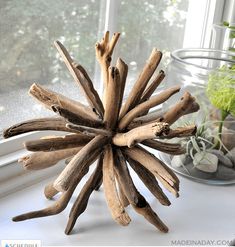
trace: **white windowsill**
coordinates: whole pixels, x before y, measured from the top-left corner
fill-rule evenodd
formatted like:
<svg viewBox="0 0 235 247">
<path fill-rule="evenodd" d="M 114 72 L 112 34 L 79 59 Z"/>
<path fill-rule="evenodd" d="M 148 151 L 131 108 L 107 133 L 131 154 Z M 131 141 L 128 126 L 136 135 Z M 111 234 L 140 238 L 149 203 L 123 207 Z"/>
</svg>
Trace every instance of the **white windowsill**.
<svg viewBox="0 0 235 247">
<path fill-rule="evenodd" d="M 234 186 L 211 186 L 194 182 L 180 176 L 181 184 L 181 191 L 180 196 L 177 200 L 167 193 L 172 203 L 170 207 L 161 206 L 140 183 L 135 181 L 141 192 L 146 198 L 170 229 L 168 234 L 161 233 L 145 221 L 143 217 L 138 215 L 130 208 L 127 209 L 133 222 L 127 227 L 122 227 L 113 222 L 110 215 L 105 202 L 103 190 L 94 193 L 91 197 L 86 212 L 82 214 L 78 220 L 74 230 L 70 236 L 64 235 L 64 230 L 67 222 L 69 210 L 72 204 L 71 202 L 66 210 L 60 214 L 55 216 L 36 219 L 16 223 L 11 221 L 12 216 L 25 212 L 40 209 L 49 205 L 54 202 L 45 199 L 43 193 L 44 186 L 52 179 L 44 181 L 0 199 L 0 239 L 40 239 L 43 245 L 150 245 L 170 245 L 172 241 L 181 241 L 192 240 L 196 241 L 221 240 L 231 240 L 235 238 L 234 233 L 234 206 L 235 202 L 234 191 Z M 75 193 L 71 201 L 74 202 L 76 197 Z"/>
</svg>

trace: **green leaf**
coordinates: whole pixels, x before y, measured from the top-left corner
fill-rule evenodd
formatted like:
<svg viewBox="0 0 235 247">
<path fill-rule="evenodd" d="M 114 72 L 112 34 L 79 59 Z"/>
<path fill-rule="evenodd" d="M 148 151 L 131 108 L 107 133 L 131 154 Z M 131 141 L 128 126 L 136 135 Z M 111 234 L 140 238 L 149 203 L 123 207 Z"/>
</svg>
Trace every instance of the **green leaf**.
<svg viewBox="0 0 235 247">
<path fill-rule="evenodd" d="M 209 79 L 206 91 L 208 97 L 211 103 L 217 108 L 221 110 L 225 111 L 234 116 L 235 116 L 235 65 L 230 68 L 229 67 L 224 65 L 220 68 L 216 70 L 209 75 Z"/>
</svg>

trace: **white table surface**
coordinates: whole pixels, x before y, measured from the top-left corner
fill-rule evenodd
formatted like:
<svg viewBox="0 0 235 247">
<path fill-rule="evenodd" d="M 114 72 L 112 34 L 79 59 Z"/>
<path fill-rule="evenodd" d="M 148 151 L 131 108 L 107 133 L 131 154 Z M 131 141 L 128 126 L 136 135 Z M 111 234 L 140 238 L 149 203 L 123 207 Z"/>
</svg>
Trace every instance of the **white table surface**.
<svg viewBox="0 0 235 247">
<path fill-rule="evenodd" d="M 172 203 L 169 207 L 163 206 L 137 181 L 137 186 L 161 218 L 168 226 L 170 230 L 167 234 L 161 233 L 146 221 L 142 216 L 138 215 L 129 207 L 128 212 L 132 220 L 131 224 L 127 227 L 123 227 L 116 224 L 112 219 L 110 215 L 104 199 L 103 188 L 98 192 L 94 192 L 91 196 L 87 210 L 79 218 L 71 235 L 68 236 L 63 233 L 66 225 L 69 211 L 72 203 L 59 215 L 25 221 L 16 223 L 11 221 L 11 217 L 21 213 L 42 208 L 53 203 L 44 198 L 43 193 L 43 187 L 50 181 L 44 181 L 0 199 L 0 239 L 40 239 L 43 245 L 171 245 L 172 241 L 201 240 L 199 241 L 218 240 L 227 241 L 235 238 L 235 186 L 211 186 L 194 182 L 180 176 L 181 183 L 180 192 L 180 197 L 176 199 L 171 195 L 167 193 Z M 77 195 L 73 195 L 72 201 L 74 201 Z"/>
</svg>

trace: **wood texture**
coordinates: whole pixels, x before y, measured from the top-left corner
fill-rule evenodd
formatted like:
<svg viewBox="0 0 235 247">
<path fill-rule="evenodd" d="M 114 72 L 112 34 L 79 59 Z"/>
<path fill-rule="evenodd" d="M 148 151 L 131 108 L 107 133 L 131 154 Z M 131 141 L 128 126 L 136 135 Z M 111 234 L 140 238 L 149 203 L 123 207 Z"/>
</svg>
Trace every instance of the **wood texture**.
<svg viewBox="0 0 235 247">
<path fill-rule="evenodd" d="M 179 181 L 176 176 L 164 163 L 144 149 L 138 146 L 136 146 L 132 148 L 124 148 L 122 149 L 124 153 L 132 159 L 140 163 L 141 164 L 151 172 L 158 178 L 160 178 L 161 181 L 166 188 L 167 189 L 171 188 L 170 192 L 174 194 L 177 198 L 178 196 Z"/>
<path fill-rule="evenodd" d="M 130 158 L 128 158 L 128 162 L 133 169 L 145 185 L 149 190 L 159 201 L 162 205 L 168 206 L 171 204 L 169 200 L 162 190 L 153 174 L 147 169 L 138 162 Z"/>
<path fill-rule="evenodd" d="M 55 117 L 43 118 L 34 119 L 22 122 L 14 125 L 8 128 L 3 131 L 3 137 L 6 138 L 12 137 L 17 135 L 29 132 L 43 130 L 52 130 L 61 131 L 72 132 L 71 130 L 66 127 L 66 125 L 67 121 L 63 118 L 59 117 L 55 118 Z"/>
<path fill-rule="evenodd" d="M 103 166 L 103 182 L 104 190 L 106 201 L 111 213 L 113 219 L 119 224 L 125 226 L 129 224 L 131 220 L 127 213 L 125 211 L 124 207 L 121 202 L 119 198 L 117 189 L 116 185 L 114 169 L 114 160 L 112 148 L 109 144 L 105 149 L 104 155 Z"/>
<path fill-rule="evenodd" d="M 73 174 L 75 174 L 81 170 L 88 164 L 90 165 L 90 164 L 94 162 L 104 145 L 108 143 L 109 142 L 109 138 L 99 135 L 94 138 L 86 145 L 81 149 L 79 153 L 77 153 L 54 182 L 54 186 L 57 190 L 62 192 L 67 190 L 69 186 L 71 180 L 73 176 Z"/>
<path fill-rule="evenodd" d="M 24 169 L 29 170 L 39 170 L 47 168 L 57 164 L 59 161 L 69 157 L 78 153 L 82 148 L 83 147 L 78 147 L 76 148 L 62 149 L 62 150 L 47 152 L 39 152 L 31 153 L 27 155 L 24 156 L 17 161 L 20 163 L 22 163 Z"/>
<path fill-rule="evenodd" d="M 117 153 L 119 163 L 115 165 L 115 169 L 118 175 L 118 179 L 126 196 L 134 209 L 138 213 L 144 216 L 147 220 L 161 231 L 163 232 L 167 232 L 169 230 L 166 226 L 152 209 L 148 203 L 143 196 L 139 193 L 134 184 L 131 177 L 124 158 L 120 150 L 116 150 L 116 155 Z"/>
<path fill-rule="evenodd" d="M 25 148 L 30 151 L 34 152 L 43 151 L 54 151 L 58 150 L 71 148 L 82 147 L 88 143 L 92 138 L 86 135 L 80 134 L 69 134 L 71 135 L 62 136 L 44 137 L 43 139 L 26 141 L 24 144 Z"/>
<path fill-rule="evenodd" d="M 69 216 L 69 218 L 65 231 L 66 234 L 69 234 L 72 230 L 75 224 L 77 219 L 86 209 L 90 196 L 92 193 L 102 180 L 102 169 L 103 161 L 102 154 L 100 158 L 99 158 L 97 166 L 95 170 L 85 184 L 82 189 L 74 203 L 71 209 Z"/>
<path fill-rule="evenodd" d="M 124 117 L 127 113 L 129 111 L 133 109 L 139 102 L 148 82 L 153 74 L 159 63 L 161 59 L 162 55 L 162 53 L 155 48 L 154 48 L 149 58 L 139 76 L 130 93 L 125 103 L 121 109 L 120 114 L 120 119 Z"/>
<path fill-rule="evenodd" d="M 84 169 L 79 175 L 75 176 L 75 179 L 71 180 L 71 183 L 68 190 L 62 194 L 58 200 L 56 201 L 50 206 L 41 210 L 29 212 L 29 213 L 22 214 L 13 218 L 12 220 L 16 222 L 21 221 L 22 221 L 34 218 L 49 216 L 53 215 L 58 214 L 64 210 L 68 204 L 72 196 L 74 191 L 81 180 L 88 171 L 88 169 Z"/>
<path fill-rule="evenodd" d="M 105 136 L 110 137 L 112 136 L 112 132 L 109 130 L 102 128 L 103 129 L 99 128 L 95 128 L 79 125 L 77 125 L 69 123 L 70 124 L 66 124 L 66 128 L 67 127 L 74 130 L 78 131 L 84 134 L 85 135 L 93 137 L 97 135 L 101 135 Z"/>
<path fill-rule="evenodd" d="M 52 91 L 38 84 L 34 83 L 30 88 L 29 93 L 32 96 L 36 99 L 48 109 L 50 110 L 53 105 L 60 107 L 61 109 L 65 109 L 69 111 L 75 115 L 88 119 L 93 120 L 99 120 L 99 117 L 88 107 L 74 100 L 72 100 L 58 93 Z"/>
<path fill-rule="evenodd" d="M 170 88 L 155 96 L 154 96 L 150 99 L 140 104 L 133 109 L 128 112 L 120 121 L 118 127 L 119 130 L 123 130 L 124 129 L 130 124 L 133 119 L 139 116 L 140 116 L 146 111 L 157 105 L 161 104 L 171 97 L 173 95 L 178 92 L 179 92 L 180 88 L 179 86 L 175 86 L 175 87 Z"/>
<path fill-rule="evenodd" d="M 186 152 L 185 148 L 183 148 L 180 144 L 172 143 L 168 143 L 156 140 L 146 140 L 141 143 L 144 144 L 146 146 L 150 147 L 159 151 L 173 155 L 177 155 L 184 154 Z"/>
<path fill-rule="evenodd" d="M 80 65 L 79 64 L 75 64 L 73 60 L 70 56 L 69 53 L 63 45 L 59 41 L 55 41 L 54 44 L 60 54 L 66 65 L 75 82 L 78 83 L 78 84 L 84 93 L 87 100 L 91 107 L 93 111 L 100 115 L 101 119 L 103 117 L 104 111 L 103 105 L 97 92 L 95 89 L 91 80 L 85 69 Z"/>
<path fill-rule="evenodd" d="M 169 125 L 166 123 L 150 123 L 152 124 L 145 125 L 131 130 L 125 133 L 118 133 L 114 135 L 112 139 L 113 143 L 114 144 L 118 146 L 125 146 L 132 147 L 138 143 L 142 142 L 145 140 L 149 139 L 153 139 L 157 137 L 165 134 L 166 136 L 169 131 Z"/>
</svg>

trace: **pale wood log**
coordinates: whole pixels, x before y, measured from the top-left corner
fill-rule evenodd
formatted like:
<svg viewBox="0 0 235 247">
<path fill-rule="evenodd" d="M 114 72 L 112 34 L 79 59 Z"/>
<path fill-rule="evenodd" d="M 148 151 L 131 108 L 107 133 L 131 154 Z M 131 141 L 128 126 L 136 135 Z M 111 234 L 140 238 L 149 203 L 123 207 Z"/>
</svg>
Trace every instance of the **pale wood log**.
<svg viewBox="0 0 235 247">
<path fill-rule="evenodd" d="M 104 36 L 101 42 L 97 42 L 95 47 L 96 51 L 96 57 L 100 65 L 103 77 L 104 83 L 104 94 L 102 95 L 106 95 L 106 89 L 108 84 L 109 78 L 109 76 L 108 69 L 111 63 L 113 51 L 116 44 L 119 38 L 120 34 L 121 33 L 114 33 L 110 41 L 109 38 L 109 31 L 107 31 Z M 105 104 L 105 97 L 103 100 L 104 106 Z"/>
<path fill-rule="evenodd" d="M 120 77 L 118 69 L 115 67 L 109 67 L 109 80 L 106 88 L 104 98 L 105 96 L 105 102 L 104 107 L 105 105 L 104 121 L 107 129 L 113 129 L 116 127 L 119 111 L 119 105 L 121 89 L 120 86 Z"/>
<path fill-rule="evenodd" d="M 181 100 L 172 107 L 164 114 L 162 118 L 161 118 L 158 120 L 162 122 L 166 122 L 170 125 L 177 121 L 179 118 L 185 115 L 198 111 L 199 109 L 200 108 L 198 103 L 196 102 L 194 96 L 193 98 L 189 92 L 185 92 Z"/>
<path fill-rule="evenodd" d="M 106 199 L 107 204 L 110 210 L 112 217 L 115 221 L 121 225 L 125 226 L 129 224 L 131 220 L 127 213 L 125 211 L 124 207 L 121 202 L 119 198 L 118 193 L 116 186 L 114 167 L 114 160 L 113 153 L 111 145 L 107 145 L 105 149 L 104 155 L 103 166 L 103 181 L 104 191 Z"/>
<path fill-rule="evenodd" d="M 84 115 L 79 115 L 75 114 L 72 112 L 60 106 L 56 105 L 52 105 L 51 108 L 53 111 L 66 119 L 70 122 L 76 124 L 80 125 L 84 125 L 92 127 L 100 127 L 104 126 L 104 125 L 103 121 L 99 119 L 93 120 Z"/>
<path fill-rule="evenodd" d="M 6 138 L 12 137 L 17 135 L 29 132 L 43 130 L 53 130 L 71 132 L 76 132 L 67 128 L 66 125 L 67 121 L 64 119 L 60 117 L 57 118 L 51 117 L 47 118 L 42 118 L 34 119 L 22 122 L 14 125 L 3 131 L 3 137 Z"/>
<path fill-rule="evenodd" d="M 132 159 L 140 163 L 141 164 L 156 176 L 161 178 L 161 182 L 163 180 L 165 181 L 163 185 L 168 189 L 170 186 L 172 189 L 171 193 L 172 192 L 177 198 L 178 194 L 179 181 L 178 179 L 174 172 L 169 169 L 164 163 L 146 150 L 138 146 L 136 146 L 132 148 L 124 148 L 122 149 L 124 153 Z"/>
<path fill-rule="evenodd" d="M 59 193 L 53 186 L 53 182 L 49 183 L 49 184 L 45 186 L 44 190 L 44 194 L 47 199 L 52 199 L 55 195 Z"/>
<path fill-rule="evenodd" d="M 155 48 L 154 48 L 149 58 L 139 76 L 130 93 L 125 103 L 122 107 L 120 113 L 120 119 L 124 117 L 127 113 L 129 111 L 133 109 L 139 102 L 148 82 L 153 74 L 159 63 L 161 59 L 162 55 L 162 53 Z"/>
<path fill-rule="evenodd" d="M 135 128 L 125 133 L 118 133 L 113 136 L 112 140 L 113 144 L 114 144 L 118 146 L 125 146 L 132 147 L 138 143 L 142 142 L 145 140 L 149 139 L 153 139 L 157 137 L 168 133 L 169 131 L 169 125 L 166 123 L 153 123 L 136 128 Z"/>
<path fill-rule="evenodd" d="M 109 138 L 99 135 L 94 138 L 86 145 L 81 149 L 79 153 L 76 154 L 70 162 L 61 173 L 55 181 L 54 183 L 54 187 L 59 191 L 65 191 L 68 189 L 70 181 L 74 174 L 78 173 L 81 170 L 88 164 L 90 165 L 97 157 L 104 145 L 105 145 L 109 142 Z"/>
<path fill-rule="evenodd" d="M 118 176 L 117 176 L 123 190 L 125 194 L 132 206 L 136 211 L 138 213 L 144 216 L 147 220 L 161 231 L 163 232 L 167 232 L 168 230 L 167 226 L 163 223 L 157 215 L 151 208 L 147 201 L 145 199 L 138 191 L 135 186 L 129 173 L 129 172 L 124 156 L 123 156 L 121 151 L 117 149 L 116 151 L 116 155 L 118 156 L 119 163 L 115 165 L 115 169 Z"/>
<path fill-rule="evenodd" d="M 184 154 L 186 151 L 186 149 L 179 144 L 172 143 L 168 143 L 155 140 L 146 140 L 141 143 L 144 144 L 144 145 L 150 147 L 159 151 L 173 155 L 177 155 Z"/>
<path fill-rule="evenodd" d="M 120 58 L 118 58 L 116 65 L 117 69 L 119 70 L 120 78 L 120 95 L 118 111 L 120 114 L 120 110 L 122 105 L 124 94 L 124 93 L 126 82 L 128 71 L 128 65 Z"/>
<path fill-rule="evenodd" d="M 65 232 L 68 235 L 72 230 L 75 224 L 77 219 L 86 209 L 90 196 L 92 193 L 102 180 L 102 170 L 103 160 L 101 156 L 98 161 L 97 166 L 95 170 L 85 184 L 82 189 L 74 203 L 72 207 L 69 215 L 69 219 L 66 227 Z"/>
<path fill-rule="evenodd" d="M 128 162 L 133 169 L 145 185 L 149 190 L 159 201 L 162 205 L 168 206 L 171 204 L 169 200 L 162 190 L 153 174 L 147 169 L 138 162 L 132 159 L 127 157 Z"/>
<path fill-rule="evenodd" d="M 139 103 L 139 104 L 142 103 L 150 98 L 154 92 L 160 84 L 165 77 L 165 74 L 163 70 L 160 70 L 160 71 L 156 77 L 151 83 L 145 90 L 143 94 Z"/>
<path fill-rule="evenodd" d="M 111 137 L 112 133 L 110 130 L 102 129 L 98 128 L 94 128 L 80 125 L 77 125 L 69 123 L 65 126 L 71 129 L 73 129 L 80 132 L 84 134 L 84 135 L 91 136 L 101 135 Z"/>
<path fill-rule="evenodd" d="M 29 170 L 38 170 L 47 168 L 57 164 L 59 161 L 66 158 L 76 154 L 82 149 L 82 147 L 78 147 L 76 148 L 64 149 L 56 151 L 48 152 L 37 152 L 29 154 L 23 157 L 18 160 L 19 163 L 22 163 L 24 169 Z"/>
<path fill-rule="evenodd" d="M 97 92 L 95 89 L 91 80 L 85 69 L 80 65 L 74 63 L 73 60 L 64 46 L 59 41 L 55 41 L 54 44 L 60 54 L 73 78 L 78 85 L 82 88 L 82 90 L 84 93 L 90 106 L 91 106 L 93 110 L 99 114 L 102 119 L 104 112 L 104 110 L 103 105 Z"/>
<path fill-rule="evenodd" d="M 58 200 L 56 201 L 50 206 L 41 210 L 29 212 L 15 217 L 14 216 L 12 220 L 16 222 L 21 221 L 22 221 L 34 218 L 49 216 L 53 215 L 58 214 L 64 210 L 68 204 L 72 196 L 74 191 L 81 180 L 85 175 L 88 171 L 88 169 L 84 169 L 81 173 L 76 176 L 75 174 L 75 179 L 71 181 L 70 185 L 67 191 L 62 193 L 62 194 Z"/>
<path fill-rule="evenodd" d="M 62 95 L 46 88 L 38 84 L 34 83 L 30 88 L 29 93 L 31 95 L 35 98 L 47 108 L 51 110 L 51 106 L 53 105 L 57 105 L 64 109 L 66 109 L 76 115 L 81 116 L 84 118 L 92 120 L 99 120 L 99 119 L 98 115 L 93 112 L 90 108 L 74 100 L 68 98 Z"/>
<path fill-rule="evenodd" d="M 86 135 L 80 134 L 71 134 L 66 136 L 44 137 L 43 139 L 26 141 L 24 144 L 25 148 L 30 151 L 34 152 L 41 151 L 54 151 L 62 149 L 72 148 L 79 147 L 86 145 L 92 138 Z"/>
<path fill-rule="evenodd" d="M 158 109 L 156 110 L 155 110 L 151 112 L 150 112 L 146 115 L 144 115 L 140 117 L 134 118 L 132 122 L 129 124 L 127 128 L 130 129 L 136 128 L 140 126 L 154 122 L 155 122 L 161 118 L 164 114 L 164 112 L 162 110 Z"/>
<path fill-rule="evenodd" d="M 173 87 L 172 87 L 163 91 L 164 92 L 157 94 L 159 95 L 154 96 L 148 100 L 140 104 L 128 112 L 120 121 L 118 126 L 119 130 L 122 130 L 128 126 L 134 118 L 143 115 L 141 114 L 153 107 L 163 103 L 164 102 L 173 95 L 178 92 L 179 92 L 180 88 L 179 86 L 175 86 Z"/>
</svg>

